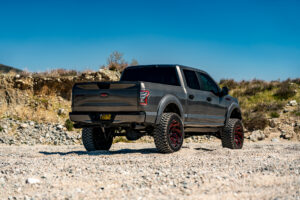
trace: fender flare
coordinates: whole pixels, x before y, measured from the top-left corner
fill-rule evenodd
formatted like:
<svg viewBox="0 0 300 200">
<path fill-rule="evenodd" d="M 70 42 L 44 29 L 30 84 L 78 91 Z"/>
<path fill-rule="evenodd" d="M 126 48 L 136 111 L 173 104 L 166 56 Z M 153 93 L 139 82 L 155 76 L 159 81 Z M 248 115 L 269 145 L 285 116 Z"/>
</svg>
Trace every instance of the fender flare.
<svg viewBox="0 0 300 200">
<path fill-rule="evenodd" d="M 233 110 L 237 109 L 241 114 L 241 111 L 239 105 L 235 102 L 234 102 L 228 107 L 226 115 L 225 124 L 227 124 L 227 122 L 231 115 L 233 111 Z"/>
<path fill-rule="evenodd" d="M 155 122 L 157 125 L 160 122 L 163 112 L 168 105 L 172 103 L 176 105 L 179 109 L 180 115 L 183 122 L 184 122 L 184 113 L 182 105 L 178 98 L 176 96 L 169 94 L 167 95 L 165 95 L 160 101 L 158 105 L 157 116 Z"/>
</svg>

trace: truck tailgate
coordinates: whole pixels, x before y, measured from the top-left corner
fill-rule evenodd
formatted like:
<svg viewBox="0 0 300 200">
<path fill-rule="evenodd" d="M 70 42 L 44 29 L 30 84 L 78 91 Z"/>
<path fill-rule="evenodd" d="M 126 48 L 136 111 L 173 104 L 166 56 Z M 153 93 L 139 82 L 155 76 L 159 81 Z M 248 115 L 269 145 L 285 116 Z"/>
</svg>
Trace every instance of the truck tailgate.
<svg viewBox="0 0 300 200">
<path fill-rule="evenodd" d="M 138 105 L 140 89 L 140 82 L 131 82 L 123 81 L 121 82 L 97 82 L 81 83 L 77 83 L 73 86 L 72 95 L 72 112 L 115 112 L 138 111 Z"/>
</svg>

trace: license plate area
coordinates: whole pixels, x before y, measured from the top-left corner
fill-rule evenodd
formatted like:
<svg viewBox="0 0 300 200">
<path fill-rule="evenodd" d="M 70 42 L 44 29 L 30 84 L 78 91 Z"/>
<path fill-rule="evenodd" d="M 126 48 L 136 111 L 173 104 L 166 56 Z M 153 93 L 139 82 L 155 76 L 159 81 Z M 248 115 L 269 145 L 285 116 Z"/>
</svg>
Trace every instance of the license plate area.
<svg viewBox="0 0 300 200">
<path fill-rule="evenodd" d="M 111 120 L 111 114 L 100 114 L 100 120 L 107 121 Z"/>
</svg>

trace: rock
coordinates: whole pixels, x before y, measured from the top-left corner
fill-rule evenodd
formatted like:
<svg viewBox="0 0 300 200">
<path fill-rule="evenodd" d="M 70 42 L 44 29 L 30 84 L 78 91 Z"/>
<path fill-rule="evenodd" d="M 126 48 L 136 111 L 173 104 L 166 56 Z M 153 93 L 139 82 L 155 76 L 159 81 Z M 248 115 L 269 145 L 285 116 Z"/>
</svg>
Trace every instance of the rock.
<svg viewBox="0 0 300 200">
<path fill-rule="evenodd" d="M 293 137 L 289 134 L 285 134 L 284 137 L 284 139 L 288 139 L 288 140 L 292 138 Z"/>
<path fill-rule="evenodd" d="M 117 81 L 119 80 L 121 75 L 120 72 L 116 71 L 114 71 L 104 68 L 105 69 L 100 69 L 99 72 L 96 73 L 100 73 L 103 78 L 109 80 L 113 81 Z"/>
<path fill-rule="evenodd" d="M 281 130 L 281 134 L 280 137 L 286 139 L 291 139 L 292 137 L 292 135 L 288 132 L 284 130 Z"/>
<path fill-rule="evenodd" d="M 284 107 L 283 113 L 285 113 L 289 112 L 289 110 L 285 108 Z"/>
<path fill-rule="evenodd" d="M 279 139 L 277 138 L 272 138 L 271 141 L 274 142 L 279 142 Z"/>
<path fill-rule="evenodd" d="M 297 106 L 298 104 L 296 100 L 292 100 L 288 102 L 288 105 L 291 106 Z"/>
<path fill-rule="evenodd" d="M 20 76 L 21 75 L 17 74 L 16 73 L 15 78 L 20 78 Z"/>
<path fill-rule="evenodd" d="M 0 180 L 0 184 L 5 184 L 6 181 L 4 177 L 1 177 Z"/>
<path fill-rule="evenodd" d="M 58 115 L 62 115 L 66 114 L 65 111 L 65 109 L 61 108 L 58 110 Z"/>
<path fill-rule="evenodd" d="M 24 129 L 28 127 L 28 124 L 24 123 L 19 126 Z"/>
<path fill-rule="evenodd" d="M 26 178 L 26 183 L 29 184 L 35 184 L 40 183 L 40 180 L 35 178 L 28 178 L 27 180 Z"/>
<path fill-rule="evenodd" d="M 3 125 L 2 127 L 3 129 L 7 129 L 8 128 L 7 125 Z"/>
<path fill-rule="evenodd" d="M 263 131 L 259 130 L 255 130 L 257 131 L 253 131 L 251 135 L 249 137 L 250 140 L 254 142 L 261 140 L 264 140 L 265 138 L 265 133 L 264 135 Z"/>
<path fill-rule="evenodd" d="M 64 126 L 62 125 L 57 125 L 57 127 L 56 125 L 57 129 L 62 130 L 64 129 Z"/>
<path fill-rule="evenodd" d="M 274 120 L 272 118 L 269 122 L 269 126 L 272 128 L 275 128 L 276 126 L 276 124 Z"/>
</svg>

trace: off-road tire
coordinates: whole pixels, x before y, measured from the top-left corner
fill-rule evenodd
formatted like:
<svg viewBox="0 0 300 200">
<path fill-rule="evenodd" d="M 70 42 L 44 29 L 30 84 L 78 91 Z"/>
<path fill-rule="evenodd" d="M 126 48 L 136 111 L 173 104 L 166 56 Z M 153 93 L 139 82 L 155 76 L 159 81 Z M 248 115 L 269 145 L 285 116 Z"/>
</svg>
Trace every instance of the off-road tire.
<svg viewBox="0 0 300 200">
<path fill-rule="evenodd" d="M 101 128 L 83 128 L 82 131 L 82 141 L 84 146 L 87 151 L 104 150 L 109 150 L 111 146 L 113 141 L 113 137 L 107 129 L 104 133 Z"/>
<path fill-rule="evenodd" d="M 172 153 L 177 151 L 181 149 L 184 139 L 184 133 L 183 124 L 181 119 L 179 115 L 175 113 L 163 113 L 161 119 L 159 123 L 155 128 L 153 132 L 154 140 L 157 150 L 162 153 Z M 178 140 L 175 140 L 178 142 L 175 147 L 174 141 L 171 140 L 170 135 L 171 127 L 171 123 L 173 126 L 175 121 L 178 125 L 179 124 L 176 129 L 177 131 L 181 130 L 181 138 L 178 137 Z"/>
<path fill-rule="evenodd" d="M 237 149 L 241 149 L 243 146 L 244 138 L 244 134 L 243 127 L 242 123 L 240 119 L 230 118 L 232 119 L 229 119 L 226 125 L 221 133 L 221 137 L 222 145 L 224 148 Z"/>
</svg>

